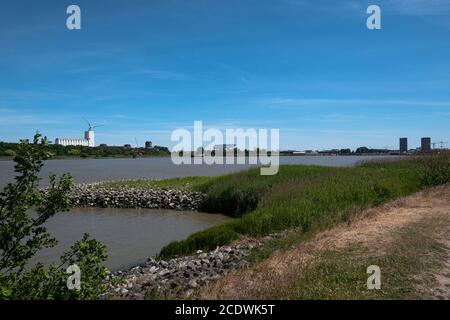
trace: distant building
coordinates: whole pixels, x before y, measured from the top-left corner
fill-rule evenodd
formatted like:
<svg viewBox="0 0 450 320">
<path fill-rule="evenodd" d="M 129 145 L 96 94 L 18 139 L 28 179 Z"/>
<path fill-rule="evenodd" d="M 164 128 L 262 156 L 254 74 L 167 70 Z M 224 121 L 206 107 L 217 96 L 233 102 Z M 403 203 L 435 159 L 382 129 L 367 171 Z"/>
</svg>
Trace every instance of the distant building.
<svg viewBox="0 0 450 320">
<path fill-rule="evenodd" d="M 103 144 L 105 143 L 98 145 L 101 147 L 107 147 L 107 144 Z"/>
<path fill-rule="evenodd" d="M 146 141 L 145 144 L 145 148 L 148 149 L 152 149 L 153 147 L 152 142 L 150 141 Z"/>
<path fill-rule="evenodd" d="M 131 148 L 131 144 L 124 144 L 124 148 Z"/>
<path fill-rule="evenodd" d="M 422 138 L 421 139 L 421 152 L 427 153 L 431 152 L 431 138 L 429 137 L 424 137 Z"/>
<path fill-rule="evenodd" d="M 55 144 L 57 145 L 70 146 L 83 146 L 94 147 L 95 145 L 95 135 L 93 130 L 89 130 L 84 132 L 84 139 L 74 138 L 56 138 L 55 140 Z"/>
<path fill-rule="evenodd" d="M 237 147 L 236 146 L 235 144 L 219 144 L 214 146 L 214 150 L 221 150 L 225 151 L 229 150 L 233 150 Z"/>
<path fill-rule="evenodd" d="M 400 138 L 399 142 L 400 146 L 399 145 L 400 153 L 407 153 L 408 151 L 408 139 L 406 138 Z"/>
<path fill-rule="evenodd" d="M 55 143 L 56 145 L 69 146 L 90 146 L 89 143 L 89 141 L 85 139 L 67 138 L 57 138 L 55 139 Z"/>
</svg>

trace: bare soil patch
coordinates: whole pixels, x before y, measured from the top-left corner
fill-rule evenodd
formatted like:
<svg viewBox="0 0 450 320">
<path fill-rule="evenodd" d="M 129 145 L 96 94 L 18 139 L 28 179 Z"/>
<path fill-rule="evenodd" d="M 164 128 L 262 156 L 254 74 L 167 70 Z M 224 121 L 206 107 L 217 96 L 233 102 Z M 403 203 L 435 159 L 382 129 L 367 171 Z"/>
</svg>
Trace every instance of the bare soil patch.
<svg viewBox="0 0 450 320">
<path fill-rule="evenodd" d="M 401 229 L 408 225 L 415 224 L 425 228 L 433 221 L 439 220 L 438 226 L 430 224 L 430 231 L 435 239 L 446 247 L 446 253 L 442 257 L 444 267 L 431 275 L 435 279 L 436 286 L 427 289 L 433 298 L 442 299 L 450 299 L 450 184 L 421 192 L 415 194 L 366 211 L 348 224 L 342 224 L 330 230 L 316 235 L 310 240 L 300 243 L 288 250 L 276 252 L 267 259 L 254 265 L 247 269 L 233 272 L 213 283 L 200 289 L 198 297 L 204 299 L 271 299 L 275 290 L 278 296 L 283 296 L 283 291 L 288 292 L 293 281 L 297 280 L 304 270 L 316 262 L 324 252 L 348 247 L 352 245 L 362 245 L 368 249 L 367 255 L 383 255 L 396 238 Z"/>
</svg>

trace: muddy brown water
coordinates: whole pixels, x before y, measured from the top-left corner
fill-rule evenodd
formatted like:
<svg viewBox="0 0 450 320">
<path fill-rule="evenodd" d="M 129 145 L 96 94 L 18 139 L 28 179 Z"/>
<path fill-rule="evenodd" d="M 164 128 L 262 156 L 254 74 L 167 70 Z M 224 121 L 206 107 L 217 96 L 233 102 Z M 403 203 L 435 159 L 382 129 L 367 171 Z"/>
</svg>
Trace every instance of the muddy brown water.
<svg viewBox="0 0 450 320">
<path fill-rule="evenodd" d="M 65 213 L 58 214 L 48 221 L 47 226 L 49 233 L 59 241 L 58 246 L 42 250 L 32 259 L 31 263 L 42 262 L 47 265 L 52 262 L 59 262 L 59 257 L 76 241 L 81 239 L 85 231 L 94 238 L 107 245 L 108 253 L 108 259 L 106 266 L 113 270 L 123 269 L 136 264 L 144 262 L 148 257 L 156 255 L 162 247 L 174 240 L 181 240 L 196 232 L 232 220 L 225 215 L 195 212 L 153 209 L 124 209 L 102 208 L 77 208 Z"/>
</svg>

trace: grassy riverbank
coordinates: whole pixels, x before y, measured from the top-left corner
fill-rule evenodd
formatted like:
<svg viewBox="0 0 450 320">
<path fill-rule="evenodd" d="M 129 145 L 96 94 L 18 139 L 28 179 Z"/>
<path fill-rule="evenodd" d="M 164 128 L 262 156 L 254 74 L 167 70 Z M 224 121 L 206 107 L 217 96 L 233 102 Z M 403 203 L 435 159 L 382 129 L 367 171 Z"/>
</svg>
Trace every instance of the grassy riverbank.
<svg viewBox="0 0 450 320">
<path fill-rule="evenodd" d="M 258 250 L 253 256 L 250 267 L 232 272 L 215 282 L 205 286 L 197 293 L 196 298 L 207 299 L 380 299 L 449 299 L 450 263 L 450 184 L 422 191 L 364 211 L 349 223 L 343 223 L 308 238 L 294 231 L 272 242 L 264 248 L 264 258 Z M 381 271 L 381 290 L 367 290 L 367 268 L 372 265 L 379 266 Z"/>
<path fill-rule="evenodd" d="M 164 258 L 191 253 L 198 249 L 209 250 L 229 242 L 242 235 L 259 236 L 295 227 L 310 234 L 330 227 L 340 222 L 348 221 L 363 210 L 418 191 L 428 186 L 440 184 L 450 181 L 450 157 L 441 155 L 421 158 L 409 158 L 404 160 L 371 162 L 350 168 L 337 168 L 293 165 L 281 166 L 278 174 L 273 176 L 261 176 L 258 168 L 225 176 L 208 178 L 204 177 L 172 179 L 157 181 L 124 181 L 114 183 L 111 187 L 125 186 L 143 188 L 185 188 L 206 193 L 206 197 L 201 206 L 201 211 L 222 213 L 238 218 L 232 222 L 205 230 L 192 235 L 185 240 L 174 242 L 163 248 L 160 254 Z"/>
</svg>

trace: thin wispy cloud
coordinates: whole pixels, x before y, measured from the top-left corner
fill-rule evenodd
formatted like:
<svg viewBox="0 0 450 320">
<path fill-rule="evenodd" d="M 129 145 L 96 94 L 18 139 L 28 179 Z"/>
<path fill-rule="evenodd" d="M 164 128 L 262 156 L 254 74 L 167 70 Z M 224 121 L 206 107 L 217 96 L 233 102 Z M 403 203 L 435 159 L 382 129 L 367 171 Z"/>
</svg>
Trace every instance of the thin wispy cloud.
<svg viewBox="0 0 450 320">
<path fill-rule="evenodd" d="M 142 75 L 147 76 L 154 79 L 173 80 L 185 80 L 191 78 L 187 74 L 168 71 L 162 70 L 146 69 L 142 69 L 140 70 L 136 70 L 129 73 L 129 74 L 134 75 Z"/>
<path fill-rule="evenodd" d="M 312 0 L 284 0 L 284 3 L 290 6 L 299 8 L 303 10 L 304 9 L 319 11 L 323 12 L 350 13 L 354 13 L 359 11 L 365 5 L 360 1 L 351 0 L 338 2 L 336 1 L 326 1 L 320 2 Z"/>
<path fill-rule="evenodd" d="M 105 69 L 101 67 L 79 67 L 81 68 L 76 68 L 68 71 L 69 74 L 75 74 L 90 73 L 98 71 L 102 71 Z"/>
<path fill-rule="evenodd" d="M 328 106 L 336 105 L 343 106 L 347 105 L 376 106 L 407 106 L 440 107 L 450 107 L 450 101 L 434 101 L 412 100 L 402 100 L 398 99 L 388 100 L 380 99 L 382 100 L 374 99 L 311 99 L 289 98 L 273 98 L 263 101 L 263 105 L 276 107 L 277 106 L 295 107 L 308 106 Z"/>
<path fill-rule="evenodd" d="M 437 112 L 432 114 L 434 116 L 439 116 L 450 117 L 450 112 Z"/>
<path fill-rule="evenodd" d="M 401 14 L 417 16 L 438 15 L 448 15 L 450 12 L 450 1 L 446 0 L 389 0 L 385 1 L 382 1 L 380 5 L 387 4 L 389 8 Z"/>
<path fill-rule="evenodd" d="M 38 126 L 43 125 L 63 123 L 63 121 L 49 117 L 41 116 L 32 114 L 22 110 L 18 110 L 6 108 L 0 108 L 0 125 L 5 126 Z"/>
<path fill-rule="evenodd" d="M 312 0 L 285 0 L 284 4 L 302 9 L 316 10 L 323 12 L 333 12 L 341 14 L 361 15 L 367 13 L 360 10 L 366 8 L 371 4 L 379 5 L 382 9 L 383 13 L 400 15 L 419 16 L 439 16 L 448 15 L 450 12 L 450 1 L 446 0 L 379 0 L 375 2 L 371 1 L 352 0 L 342 1 L 326 1 L 320 2 Z"/>
<path fill-rule="evenodd" d="M 26 98 L 33 99 L 44 98 L 49 99 L 57 97 L 63 97 L 68 95 L 62 92 L 47 90 L 32 90 L 10 89 L 2 89 L 0 92 L 0 99 L 3 101 L 10 99 L 28 99 Z"/>
<path fill-rule="evenodd" d="M 349 114 L 341 113 L 334 113 L 332 114 L 328 114 L 323 117 L 324 118 L 319 119 L 319 121 L 326 122 L 332 122 L 337 123 L 341 122 L 342 123 L 359 121 L 367 119 L 367 117 L 362 115 Z"/>
<path fill-rule="evenodd" d="M 155 69 L 150 69 L 144 68 L 131 70 L 119 70 L 114 68 L 98 67 L 87 67 L 83 68 L 71 69 L 68 73 L 74 75 L 84 75 L 97 76 L 101 82 L 110 83 L 117 81 L 121 81 L 127 78 L 138 76 L 140 76 L 151 79 L 168 80 L 187 80 L 191 78 L 190 75 L 183 73 L 165 70 Z"/>
<path fill-rule="evenodd" d="M 281 132 L 300 133 L 312 133 L 335 134 L 341 134 L 349 136 L 354 135 L 359 135 L 359 136 L 363 135 L 372 136 L 392 136 L 393 134 L 397 134 L 402 132 L 400 129 L 396 130 L 392 129 L 381 132 L 377 130 L 365 130 L 343 129 L 329 129 L 309 128 L 305 128 L 288 127 L 280 129 Z"/>
</svg>

